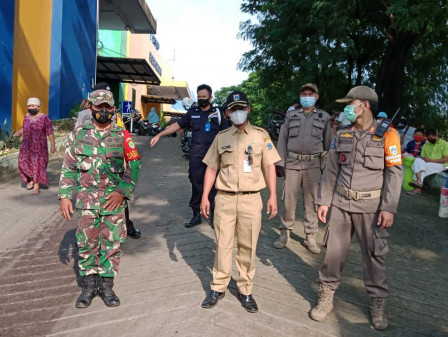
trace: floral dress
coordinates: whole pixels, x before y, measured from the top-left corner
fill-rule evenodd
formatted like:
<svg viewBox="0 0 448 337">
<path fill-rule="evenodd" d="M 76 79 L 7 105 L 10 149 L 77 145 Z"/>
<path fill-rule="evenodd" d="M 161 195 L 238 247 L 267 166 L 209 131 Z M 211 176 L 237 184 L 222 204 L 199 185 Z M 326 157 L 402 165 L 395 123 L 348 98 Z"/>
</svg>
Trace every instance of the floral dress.
<svg viewBox="0 0 448 337">
<path fill-rule="evenodd" d="M 23 126 L 23 140 L 20 149 L 18 165 L 20 177 L 25 183 L 32 180 L 37 183 L 48 185 L 48 181 L 47 168 L 49 157 L 47 141 L 47 137 L 53 133 L 53 128 L 50 120 L 48 116 L 44 114 L 34 117 L 27 114 L 24 119 Z"/>
</svg>

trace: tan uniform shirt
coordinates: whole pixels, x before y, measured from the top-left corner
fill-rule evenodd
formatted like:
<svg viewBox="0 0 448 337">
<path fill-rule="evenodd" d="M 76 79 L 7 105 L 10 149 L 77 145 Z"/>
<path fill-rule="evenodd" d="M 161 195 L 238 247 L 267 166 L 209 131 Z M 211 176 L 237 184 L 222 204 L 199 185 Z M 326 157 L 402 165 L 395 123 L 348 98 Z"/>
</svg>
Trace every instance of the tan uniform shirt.
<svg viewBox="0 0 448 337">
<path fill-rule="evenodd" d="M 301 155 L 314 154 L 318 154 L 324 151 L 328 151 L 331 145 L 333 138 L 332 130 L 330 122 L 330 115 L 322 109 L 314 109 L 311 114 L 307 117 L 302 108 L 288 112 L 285 118 L 285 122 L 281 128 L 277 146 L 281 161 L 275 165 L 283 166 L 286 168 L 299 170 L 304 169 L 320 167 L 320 159 L 315 159 L 307 161 L 298 160 L 297 158 L 288 157 L 288 151 Z"/>
<path fill-rule="evenodd" d="M 219 171 L 216 183 L 216 189 L 231 192 L 241 192 L 258 191 L 266 187 L 266 183 L 261 169 L 274 164 L 281 159 L 271 140 L 267 132 L 261 128 L 247 124 L 241 134 L 235 126 L 220 132 L 214 140 L 203 161 L 207 166 Z M 252 162 L 250 172 L 244 172 L 244 162 L 248 157 L 247 153 L 250 145 L 252 149 Z"/>
<path fill-rule="evenodd" d="M 353 126 L 341 129 L 337 132 L 335 142 L 329 152 L 325 169 L 321 178 L 316 204 L 327 206 L 334 205 L 346 211 L 358 213 L 375 213 L 378 209 L 395 213 L 398 206 L 402 180 L 401 149 L 399 136 L 395 129 L 389 129 L 382 138 L 374 136 L 376 124 L 375 121 L 368 130 L 361 132 Z M 381 190 L 381 197 L 373 199 L 349 200 L 336 191 L 336 185 L 340 185 L 346 189 L 357 191 L 368 191 Z"/>
</svg>

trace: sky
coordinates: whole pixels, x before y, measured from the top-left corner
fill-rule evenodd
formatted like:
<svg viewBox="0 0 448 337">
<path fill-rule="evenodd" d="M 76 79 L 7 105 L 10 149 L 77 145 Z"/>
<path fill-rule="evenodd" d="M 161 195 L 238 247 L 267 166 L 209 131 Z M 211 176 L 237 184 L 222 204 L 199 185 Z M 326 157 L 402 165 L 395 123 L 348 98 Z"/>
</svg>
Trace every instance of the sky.
<svg viewBox="0 0 448 337">
<path fill-rule="evenodd" d="M 187 81 L 190 89 L 195 94 L 197 86 L 204 83 L 210 85 L 213 91 L 218 90 L 223 87 L 239 84 L 248 77 L 248 73 L 237 70 L 237 65 L 241 58 L 243 53 L 251 49 L 250 42 L 237 38 L 240 22 L 250 19 L 249 15 L 243 14 L 240 10 L 242 0 L 171 0 L 159 1 L 145 0 L 157 22 L 157 28 L 156 37 L 160 45 L 159 53 L 163 60 L 169 64 L 173 71 L 174 80 L 181 81 Z"/>
</svg>

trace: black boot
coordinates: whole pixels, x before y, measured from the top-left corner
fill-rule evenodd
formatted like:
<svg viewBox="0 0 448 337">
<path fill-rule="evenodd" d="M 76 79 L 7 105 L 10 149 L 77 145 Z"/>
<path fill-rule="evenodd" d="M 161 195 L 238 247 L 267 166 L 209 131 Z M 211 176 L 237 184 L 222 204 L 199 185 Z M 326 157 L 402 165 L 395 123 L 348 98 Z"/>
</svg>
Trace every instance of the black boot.
<svg viewBox="0 0 448 337">
<path fill-rule="evenodd" d="M 129 210 L 127 206 L 125 209 L 126 224 L 127 230 L 127 235 L 134 239 L 136 239 L 140 238 L 141 234 L 141 232 L 137 229 L 135 228 L 132 220 L 130 220 L 129 215 Z"/>
<path fill-rule="evenodd" d="M 81 293 L 76 302 L 76 307 L 79 308 L 86 308 L 90 306 L 92 299 L 96 296 L 98 292 L 96 283 L 97 275 L 88 275 L 83 277 L 82 293 Z"/>
<path fill-rule="evenodd" d="M 141 233 L 138 228 L 137 230 L 134 226 L 132 221 L 131 220 L 127 220 L 129 221 L 126 221 L 127 233 L 127 235 L 134 239 L 139 239 L 141 235 Z"/>
<path fill-rule="evenodd" d="M 199 209 L 193 208 L 193 215 L 192 219 L 187 222 L 186 222 L 184 226 L 187 228 L 191 228 L 197 225 L 202 223 L 200 211 Z"/>
<path fill-rule="evenodd" d="M 99 277 L 98 284 L 98 288 L 100 297 L 102 298 L 106 306 L 111 307 L 119 306 L 120 305 L 120 301 L 118 297 L 117 297 L 112 289 L 113 287 L 113 282 L 114 278 L 112 277 Z"/>
</svg>

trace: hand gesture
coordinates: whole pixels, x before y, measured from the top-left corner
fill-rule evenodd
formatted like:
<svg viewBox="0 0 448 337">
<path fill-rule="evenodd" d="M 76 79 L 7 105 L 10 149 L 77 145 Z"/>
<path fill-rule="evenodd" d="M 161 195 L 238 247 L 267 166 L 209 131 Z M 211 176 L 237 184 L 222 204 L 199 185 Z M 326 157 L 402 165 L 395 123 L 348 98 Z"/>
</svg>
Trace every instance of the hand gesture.
<svg viewBox="0 0 448 337">
<path fill-rule="evenodd" d="M 155 146 L 155 144 L 159 141 L 160 137 L 161 136 L 157 135 L 153 137 L 150 142 L 150 146 L 151 148 Z"/>
</svg>

